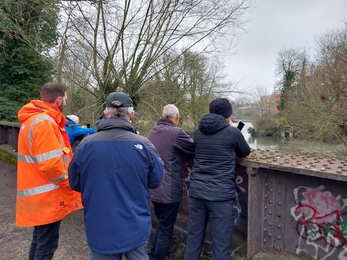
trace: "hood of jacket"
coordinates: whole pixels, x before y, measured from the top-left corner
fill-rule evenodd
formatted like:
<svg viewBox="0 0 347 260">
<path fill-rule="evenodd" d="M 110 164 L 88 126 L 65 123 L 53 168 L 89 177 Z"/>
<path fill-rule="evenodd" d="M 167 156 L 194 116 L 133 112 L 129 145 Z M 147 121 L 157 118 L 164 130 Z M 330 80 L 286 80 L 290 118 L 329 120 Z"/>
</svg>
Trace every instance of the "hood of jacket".
<svg viewBox="0 0 347 260">
<path fill-rule="evenodd" d="M 137 131 L 135 127 L 129 122 L 125 119 L 118 117 L 112 117 L 102 121 L 98 127 L 98 132 L 117 128 L 122 129 L 133 132 L 133 133 L 137 133 Z"/>
<path fill-rule="evenodd" d="M 43 101 L 39 100 L 31 100 L 28 104 L 24 105 L 18 112 L 18 118 L 19 122 L 23 123 L 24 122 L 29 118 L 36 115 L 43 113 L 44 113 L 53 118 L 56 123 L 62 128 L 64 127 L 67 121 L 65 117 L 62 113 L 58 108 Z"/>
<path fill-rule="evenodd" d="M 67 119 L 66 117 L 67 121 L 66 125 L 73 128 L 73 127 L 77 125 L 76 123 L 67 117 Z"/>
<path fill-rule="evenodd" d="M 199 130 L 204 134 L 210 135 L 215 133 L 229 126 L 230 126 L 223 116 L 222 116 L 215 114 L 212 113 L 204 115 L 199 124 Z"/>
</svg>

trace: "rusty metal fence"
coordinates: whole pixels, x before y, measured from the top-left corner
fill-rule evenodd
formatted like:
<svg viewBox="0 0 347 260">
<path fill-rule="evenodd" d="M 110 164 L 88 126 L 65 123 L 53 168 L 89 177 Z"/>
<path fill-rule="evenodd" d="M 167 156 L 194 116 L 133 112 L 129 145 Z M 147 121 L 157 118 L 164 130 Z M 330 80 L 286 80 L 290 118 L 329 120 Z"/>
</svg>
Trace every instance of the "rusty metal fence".
<svg viewBox="0 0 347 260">
<path fill-rule="evenodd" d="M 247 260 L 257 253 L 268 248 L 274 248 L 280 251 L 285 251 L 302 257 L 306 259 L 347 259 L 347 166 L 347 161 L 343 161 L 332 158 L 315 157 L 287 154 L 283 154 L 278 151 L 253 150 L 247 158 L 237 160 L 236 179 L 240 203 L 242 210 L 240 219 L 234 229 L 244 234 L 247 238 Z M 187 191 L 184 191 L 181 212 L 188 212 L 189 201 L 186 195 Z"/>
<path fill-rule="evenodd" d="M 301 256 L 307 259 L 347 259 L 347 246 L 346 242 L 347 234 L 347 162 L 335 159 L 285 154 L 273 151 L 254 150 L 248 158 L 239 161 L 241 165 L 245 166 L 249 177 L 248 184 L 248 206 L 247 257 L 249 258 L 259 251 L 268 247 L 274 248 Z"/>
<path fill-rule="evenodd" d="M 347 161 L 343 161 L 332 158 L 313 157 L 289 154 L 283 154 L 277 151 L 252 150 L 251 154 L 246 158 L 237 160 L 236 179 L 240 203 L 242 209 L 240 220 L 235 229 L 247 236 L 247 258 L 249 259 L 258 252 L 267 248 L 274 248 L 301 256 L 306 259 L 347 259 Z M 17 152 L 20 123 L 0 122 L 0 144 L 10 145 Z M 193 158 L 187 158 L 183 165 L 189 165 L 183 173 L 184 191 L 180 212 L 187 215 L 189 203 L 188 199 L 189 170 L 192 166 Z"/>
</svg>

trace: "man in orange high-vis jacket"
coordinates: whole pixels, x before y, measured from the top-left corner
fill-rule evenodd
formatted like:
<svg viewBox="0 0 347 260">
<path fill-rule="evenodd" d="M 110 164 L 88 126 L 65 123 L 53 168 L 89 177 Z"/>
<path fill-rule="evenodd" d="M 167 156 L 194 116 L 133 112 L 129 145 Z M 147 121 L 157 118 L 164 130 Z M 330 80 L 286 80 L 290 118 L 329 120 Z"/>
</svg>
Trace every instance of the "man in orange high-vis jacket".
<svg viewBox="0 0 347 260">
<path fill-rule="evenodd" d="M 21 108 L 18 113 L 18 119 L 22 123 L 19 134 L 18 147 L 17 186 L 16 217 L 16 224 L 19 226 L 34 226 L 32 241 L 29 253 L 29 260 L 45 260 L 52 259 L 55 251 L 58 246 L 60 223 L 63 218 L 72 211 L 82 208 L 81 197 L 80 193 L 71 190 L 68 180 L 68 175 L 67 171 L 69 163 L 72 157 L 72 152 L 67 133 L 64 129 L 66 121 L 62 111 L 66 104 L 67 95 L 67 91 L 66 87 L 58 83 L 52 82 L 44 85 L 41 90 L 40 95 L 40 100 L 32 100 Z"/>
</svg>

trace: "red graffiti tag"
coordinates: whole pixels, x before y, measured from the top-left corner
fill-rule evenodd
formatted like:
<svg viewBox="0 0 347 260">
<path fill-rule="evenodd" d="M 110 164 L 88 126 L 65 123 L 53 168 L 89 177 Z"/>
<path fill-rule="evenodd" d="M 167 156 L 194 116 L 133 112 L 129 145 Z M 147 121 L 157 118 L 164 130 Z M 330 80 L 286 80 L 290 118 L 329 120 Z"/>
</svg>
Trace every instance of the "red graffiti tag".
<svg viewBox="0 0 347 260">
<path fill-rule="evenodd" d="M 300 202 L 298 206 L 295 209 L 296 211 L 301 210 L 302 220 L 298 222 L 297 227 L 297 231 L 299 236 L 310 241 L 320 241 L 324 240 L 326 244 L 334 248 L 338 248 L 343 247 L 346 243 L 346 238 L 344 237 L 340 222 L 343 214 L 344 215 L 347 213 L 341 214 L 341 210 L 334 210 L 326 214 L 322 214 L 322 212 L 319 212 L 314 206 L 304 204 Z M 327 234 L 329 234 L 334 238 L 335 238 L 334 243 L 329 242 Z M 304 235 L 302 235 L 300 231 L 300 227 L 304 229 Z M 336 240 L 339 242 L 336 244 Z"/>
</svg>

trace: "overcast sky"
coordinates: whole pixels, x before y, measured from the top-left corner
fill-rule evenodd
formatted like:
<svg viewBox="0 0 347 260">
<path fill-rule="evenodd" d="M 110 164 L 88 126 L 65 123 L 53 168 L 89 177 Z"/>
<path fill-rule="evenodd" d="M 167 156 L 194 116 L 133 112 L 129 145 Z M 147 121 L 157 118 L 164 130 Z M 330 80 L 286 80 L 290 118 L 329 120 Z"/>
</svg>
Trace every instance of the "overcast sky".
<svg viewBox="0 0 347 260">
<path fill-rule="evenodd" d="M 341 28 L 347 20 L 347 0 L 255 0 L 256 4 L 254 10 L 246 16 L 251 20 L 245 26 L 247 32 L 240 37 L 236 43 L 236 54 L 225 60 L 225 70 L 229 80 L 236 81 L 245 86 L 261 86 L 267 89 L 267 94 L 271 94 L 276 80 L 275 75 L 275 66 L 277 53 L 284 48 L 303 48 L 310 53 L 314 53 L 316 48 L 315 39 L 319 36 L 332 29 Z"/>
</svg>

